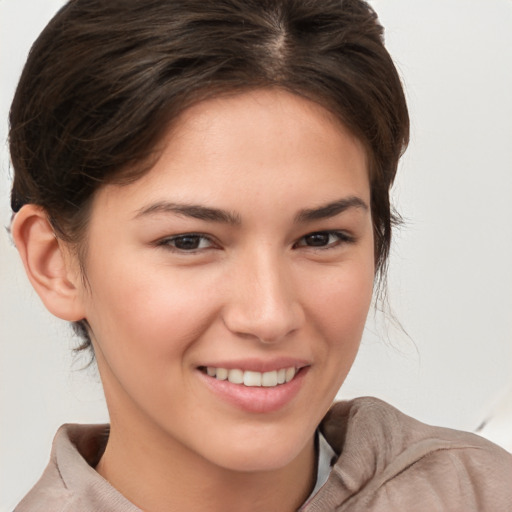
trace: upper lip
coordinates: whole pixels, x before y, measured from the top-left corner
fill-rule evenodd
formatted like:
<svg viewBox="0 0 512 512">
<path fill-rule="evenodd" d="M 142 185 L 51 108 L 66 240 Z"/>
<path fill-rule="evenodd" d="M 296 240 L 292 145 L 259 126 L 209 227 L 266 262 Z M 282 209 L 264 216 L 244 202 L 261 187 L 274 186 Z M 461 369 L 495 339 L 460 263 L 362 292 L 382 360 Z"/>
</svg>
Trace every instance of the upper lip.
<svg viewBox="0 0 512 512">
<path fill-rule="evenodd" d="M 231 369 L 239 369 L 245 371 L 253 371 L 262 373 L 271 371 L 275 371 L 286 368 L 294 367 L 298 369 L 308 366 L 312 363 L 305 360 L 291 357 L 281 357 L 270 360 L 254 359 L 247 359 L 229 360 L 221 361 L 217 360 L 208 362 L 200 365 L 197 367 L 209 367 Z"/>
</svg>

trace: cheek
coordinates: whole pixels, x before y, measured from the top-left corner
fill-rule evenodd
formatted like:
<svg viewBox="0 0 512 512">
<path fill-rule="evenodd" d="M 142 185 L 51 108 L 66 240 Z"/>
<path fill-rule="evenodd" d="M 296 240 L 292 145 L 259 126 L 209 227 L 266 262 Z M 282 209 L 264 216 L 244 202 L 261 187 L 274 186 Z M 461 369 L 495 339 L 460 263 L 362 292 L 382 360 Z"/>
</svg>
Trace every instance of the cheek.
<svg viewBox="0 0 512 512">
<path fill-rule="evenodd" d="M 191 350 L 197 340 L 209 326 L 216 314 L 208 280 L 203 276 L 202 282 L 167 268 L 148 267 L 152 271 L 132 272 L 138 266 L 118 265 L 105 272 L 96 273 L 102 280 L 91 279 L 90 318 L 98 364 L 110 409 L 126 406 L 126 396 L 131 397 L 149 413 L 169 408 L 171 403 L 176 405 L 187 390 Z"/>
<path fill-rule="evenodd" d="M 133 351 L 137 357 L 157 359 L 165 354 L 186 350 L 187 346 L 205 329 L 215 314 L 214 303 L 208 277 L 184 273 L 172 272 L 172 268 L 150 266 L 132 265 L 126 261 L 118 265 L 113 265 L 108 269 L 103 268 L 91 269 L 91 294 L 89 300 L 89 320 L 96 339 L 106 351 L 110 347 L 124 347 L 124 352 Z"/>
<path fill-rule="evenodd" d="M 373 259 L 362 259 L 349 262 L 334 271 L 322 281 L 322 285 L 315 287 L 311 286 L 310 302 L 312 311 L 311 315 L 325 342 L 325 349 L 329 356 L 335 356 L 337 363 L 344 365 L 349 362 L 349 368 L 356 355 L 362 335 L 372 298 L 374 280 Z"/>
</svg>

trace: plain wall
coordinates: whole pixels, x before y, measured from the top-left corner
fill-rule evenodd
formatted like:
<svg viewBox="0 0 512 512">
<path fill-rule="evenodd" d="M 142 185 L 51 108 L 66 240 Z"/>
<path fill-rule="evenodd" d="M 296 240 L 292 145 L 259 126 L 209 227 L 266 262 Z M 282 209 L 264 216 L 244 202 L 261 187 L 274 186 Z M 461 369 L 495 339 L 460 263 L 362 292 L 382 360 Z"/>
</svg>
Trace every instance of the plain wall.
<svg viewBox="0 0 512 512">
<path fill-rule="evenodd" d="M 389 294 L 392 307 L 408 336 L 381 315 L 376 323 L 370 320 L 358 359 L 339 397 L 371 395 L 383 398 L 409 414 L 427 422 L 469 430 L 475 429 L 495 400 L 512 384 L 512 67 L 512 1 L 506 0 L 376 0 L 372 1 L 386 29 L 386 42 L 404 79 L 412 121 L 412 141 L 402 162 L 394 192 L 395 204 L 406 220 L 396 237 L 392 252 L 389 276 Z M 68 326 L 47 313 L 30 287 L 7 234 L 1 233 L 0 248 L 0 512 L 11 510 L 42 472 L 48 458 L 52 436 L 63 422 L 104 422 L 108 419 L 95 369 L 81 370 L 85 360 L 73 361 L 70 348 L 76 343 Z M 7 226 L 10 220 L 9 195 L 10 172 L 6 145 L 7 115 L 12 95 L 30 44 L 62 2 L 55 0 L 2 0 L 0 10 L 0 225 Z"/>
</svg>

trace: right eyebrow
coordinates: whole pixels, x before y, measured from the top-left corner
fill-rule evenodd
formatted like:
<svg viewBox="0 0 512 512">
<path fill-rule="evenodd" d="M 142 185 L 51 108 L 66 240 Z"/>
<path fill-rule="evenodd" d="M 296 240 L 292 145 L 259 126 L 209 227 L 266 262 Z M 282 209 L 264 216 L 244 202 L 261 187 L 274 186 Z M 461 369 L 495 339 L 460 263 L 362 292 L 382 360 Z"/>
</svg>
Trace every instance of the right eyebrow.
<svg viewBox="0 0 512 512">
<path fill-rule="evenodd" d="M 151 215 L 166 213 L 175 214 L 196 219 L 219 223 L 223 223 L 233 225 L 239 225 L 241 220 L 239 215 L 228 211 L 199 205 L 175 203 L 165 201 L 161 201 L 150 205 L 139 210 L 136 214 L 134 218 L 139 218 Z"/>
<path fill-rule="evenodd" d="M 318 220 L 330 218 L 342 213 L 347 210 L 352 208 L 361 209 L 367 211 L 369 210 L 369 206 L 361 198 L 354 196 L 350 196 L 315 208 L 302 210 L 296 215 L 295 222 L 299 223 L 306 222 L 312 222 Z"/>
</svg>

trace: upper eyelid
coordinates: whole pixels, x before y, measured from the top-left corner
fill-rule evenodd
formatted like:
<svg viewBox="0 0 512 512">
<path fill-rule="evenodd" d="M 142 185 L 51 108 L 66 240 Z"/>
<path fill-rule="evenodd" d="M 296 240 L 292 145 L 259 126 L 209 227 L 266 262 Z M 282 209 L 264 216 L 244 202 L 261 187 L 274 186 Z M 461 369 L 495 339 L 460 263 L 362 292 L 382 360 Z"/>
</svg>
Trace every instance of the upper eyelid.
<svg viewBox="0 0 512 512">
<path fill-rule="evenodd" d="M 195 236 L 203 238 L 211 239 L 213 237 L 212 236 L 205 233 L 192 231 L 190 232 L 184 232 L 171 235 L 164 236 L 158 239 L 161 241 L 170 240 L 171 240 L 189 236 Z"/>
<path fill-rule="evenodd" d="M 197 237 L 210 239 L 211 237 L 210 236 L 203 233 L 195 232 L 184 232 L 186 233 L 181 233 L 174 235 L 170 235 L 162 238 L 162 240 L 166 240 L 164 239 L 171 240 L 186 237 L 190 237 L 195 236 Z"/>
<path fill-rule="evenodd" d="M 345 230 L 341 229 L 319 229 L 321 230 L 316 230 L 308 232 L 300 237 L 299 236 L 299 240 L 308 236 L 319 234 L 340 235 L 340 236 L 353 237 L 350 233 Z"/>
</svg>

